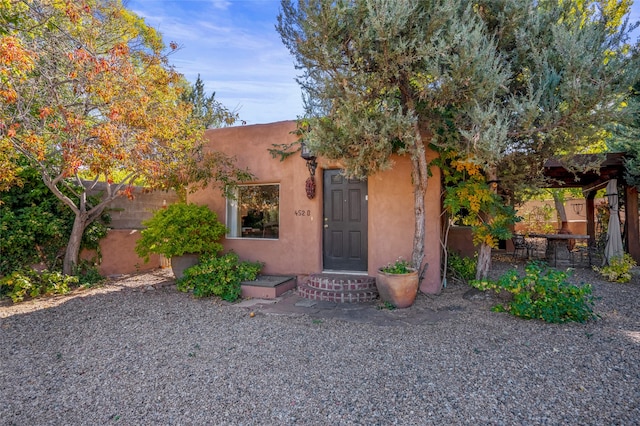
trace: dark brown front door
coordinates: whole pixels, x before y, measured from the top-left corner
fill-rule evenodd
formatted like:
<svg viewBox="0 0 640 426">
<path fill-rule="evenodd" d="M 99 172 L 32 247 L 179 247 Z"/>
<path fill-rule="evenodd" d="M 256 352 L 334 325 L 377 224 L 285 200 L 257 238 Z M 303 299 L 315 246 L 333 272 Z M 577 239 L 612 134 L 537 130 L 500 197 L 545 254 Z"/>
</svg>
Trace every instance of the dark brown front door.
<svg viewBox="0 0 640 426">
<path fill-rule="evenodd" d="M 324 208 L 323 223 L 324 227 L 323 240 L 323 266 L 325 270 L 367 271 L 367 181 L 348 179 L 341 175 L 339 170 L 324 170 L 323 201 Z"/>
</svg>

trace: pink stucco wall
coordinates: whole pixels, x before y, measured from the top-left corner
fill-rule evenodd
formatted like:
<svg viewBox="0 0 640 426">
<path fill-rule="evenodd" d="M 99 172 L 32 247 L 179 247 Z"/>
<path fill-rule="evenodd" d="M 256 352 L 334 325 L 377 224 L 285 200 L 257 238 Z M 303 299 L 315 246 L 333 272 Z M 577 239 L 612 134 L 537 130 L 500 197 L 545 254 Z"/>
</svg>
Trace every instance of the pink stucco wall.
<svg viewBox="0 0 640 426">
<path fill-rule="evenodd" d="M 100 241 L 100 246 L 102 254 L 102 258 L 99 268 L 101 275 L 105 276 L 135 273 L 169 266 L 168 261 L 164 260 L 158 255 L 150 255 L 149 261 L 145 262 L 142 258 L 138 257 L 135 251 L 135 245 L 140 236 L 140 230 L 120 230 L 112 229 L 105 238 Z M 90 259 L 95 256 L 95 252 L 84 250 L 81 257 L 85 259 Z"/>
<path fill-rule="evenodd" d="M 247 239 L 226 239 L 222 242 L 227 250 L 233 250 L 244 259 L 265 261 L 264 273 L 303 275 L 322 272 L 322 169 L 335 166 L 321 160 L 316 174 L 317 196 L 312 200 L 308 199 L 305 192 L 305 182 L 309 175 L 304 161 L 296 154 L 283 161 L 272 158 L 268 150 L 274 144 L 290 143 L 296 140 L 296 136 L 290 133 L 296 128 L 295 120 L 275 123 L 207 130 L 208 147 L 236 156 L 238 165 L 249 169 L 256 177 L 255 183 L 280 183 L 280 232 L 278 240 Z M 392 170 L 368 177 L 368 275 L 375 275 L 377 268 L 402 256 L 407 259 L 411 258 L 414 228 L 413 189 L 411 183 L 411 166 L 408 158 L 398 157 Z M 425 279 L 421 284 L 421 291 L 433 293 L 440 292 L 440 252 L 439 235 L 440 201 L 440 174 L 435 168 L 429 184 L 426 200 L 426 261 L 430 264 Z M 225 223 L 226 203 L 218 189 L 208 188 L 188 195 L 188 201 L 207 205 L 218 214 L 220 220 Z M 299 216 L 294 213 L 298 210 L 309 211 L 310 215 Z"/>
<path fill-rule="evenodd" d="M 315 200 L 309 200 L 305 193 L 305 184 L 308 174 L 305 163 L 298 155 L 291 156 L 282 162 L 278 159 L 274 159 L 267 150 L 274 144 L 288 143 L 296 140 L 296 136 L 289 133 L 297 127 L 293 121 L 287 121 L 264 125 L 254 125 L 211 130 L 206 133 L 210 148 L 236 156 L 238 166 L 249 169 L 256 177 L 255 183 L 280 184 L 280 228 L 278 240 L 258 239 L 225 239 L 223 243 L 226 249 L 235 251 L 244 259 L 261 261 L 265 263 L 263 272 L 267 274 L 304 274 L 321 271 L 321 253 L 318 247 L 321 236 L 321 196 L 316 196 Z M 218 188 L 209 188 L 188 195 L 188 201 L 207 205 L 217 213 L 220 221 L 225 222 L 226 216 L 226 203 Z M 293 213 L 297 210 L 311 211 L 311 216 L 297 216 Z M 317 176 L 318 192 L 321 195 L 321 183 Z"/>
<path fill-rule="evenodd" d="M 473 257 L 477 251 L 477 247 L 473 245 L 471 227 L 467 226 L 452 226 L 449 230 L 447 241 L 447 244 L 449 251 L 465 257 Z"/>
<path fill-rule="evenodd" d="M 413 186 L 411 180 L 411 164 L 409 158 L 396 156 L 394 168 L 369 177 L 369 274 L 373 275 L 379 267 L 395 260 L 400 256 L 410 261 L 412 252 L 415 224 Z M 429 266 L 420 287 L 423 292 L 436 293 L 440 291 L 440 187 L 440 176 L 439 169 L 433 167 L 425 198 L 425 260 Z"/>
</svg>

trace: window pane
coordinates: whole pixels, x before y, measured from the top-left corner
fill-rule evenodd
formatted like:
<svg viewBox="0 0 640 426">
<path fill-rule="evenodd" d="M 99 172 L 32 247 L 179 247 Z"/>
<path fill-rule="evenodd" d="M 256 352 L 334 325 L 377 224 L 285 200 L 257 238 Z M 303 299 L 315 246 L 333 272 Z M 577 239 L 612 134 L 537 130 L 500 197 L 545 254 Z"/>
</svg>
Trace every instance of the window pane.
<svg viewBox="0 0 640 426">
<path fill-rule="evenodd" d="M 227 200 L 227 226 L 229 229 L 229 237 L 244 238 L 262 238 L 277 239 L 279 235 L 279 185 L 243 185 L 238 188 L 236 200 Z"/>
</svg>

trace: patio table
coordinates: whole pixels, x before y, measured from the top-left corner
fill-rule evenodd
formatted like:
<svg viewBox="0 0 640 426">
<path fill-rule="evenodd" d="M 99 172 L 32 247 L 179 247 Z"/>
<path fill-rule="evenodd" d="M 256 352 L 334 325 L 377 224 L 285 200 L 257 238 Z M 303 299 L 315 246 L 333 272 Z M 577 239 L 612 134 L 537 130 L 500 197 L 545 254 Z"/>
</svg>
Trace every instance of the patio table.
<svg viewBox="0 0 640 426">
<path fill-rule="evenodd" d="M 533 233 L 527 235 L 534 238 L 545 238 L 547 242 L 545 254 L 546 261 L 551 265 L 556 266 L 571 266 L 572 263 L 571 258 L 571 254 L 568 245 L 568 240 L 576 240 L 580 239 L 587 240 L 591 237 L 589 235 L 573 234 L 538 234 Z"/>
</svg>

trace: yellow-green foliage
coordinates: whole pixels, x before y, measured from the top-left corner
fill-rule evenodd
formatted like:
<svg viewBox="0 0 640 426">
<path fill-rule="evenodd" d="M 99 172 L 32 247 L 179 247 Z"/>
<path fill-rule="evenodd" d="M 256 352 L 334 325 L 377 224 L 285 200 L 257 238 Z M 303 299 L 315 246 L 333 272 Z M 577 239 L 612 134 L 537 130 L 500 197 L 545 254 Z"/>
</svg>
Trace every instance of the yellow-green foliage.
<svg viewBox="0 0 640 426">
<path fill-rule="evenodd" d="M 59 272 L 52 272 L 46 271 L 39 272 L 32 270 L 27 270 L 23 271 L 16 271 L 0 280 L 0 290 L 8 295 L 12 299 L 14 303 L 20 302 L 27 298 L 34 298 L 42 296 L 68 293 L 73 287 L 78 285 L 78 277 L 72 276 L 66 276 Z"/>
<path fill-rule="evenodd" d="M 511 238 L 511 226 L 519 220 L 513 208 L 507 205 L 486 180 L 478 163 L 473 158 L 459 159 L 454 151 L 441 153 L 441 158 L 435 162 L 440 166 L 445 177 L 445 194 L 444 205 L 450 215 L 462 223 L 472 228 L 473 244 L 478 245 L 484 244 L 497 249 L 498 240 Z"/>
<path fill-rule="evenodd" d="M 380 271 L 385 273 L 392 274 L 407 274 L 416 270 L 410 265 L 408 261 L 401 258 L 398 258 L 394 263 L 390 263 L 380 269 Z"/>
<path fill-rule="evenodd" d="M 540 319 L 547 322 L 556 323 L 562 323 L 570 321 L 583 322 L 597 317 L 593 312 L 593 306 L 594 300 L 591 285 L 585 284 L 578 286 L 567 283 L 567 273 L 547 268 L 540 264 L 533 262 L 526 265 L 525 276 L 520 276 L 516 270 L 508 271 L 496 281 L 485 280 L 479 281 L 472 281 L 471 285 L 481 290 L 492 290 L 498 293 L 507 292 L 513 296 L 509 302 L 494 307 L 493 311 L 508 312 L 519 317 L 527 319 Z"/>
<path fill-rule="evenodd" d="M 471 280 L 475 277 L 477 266 L 477 254 L 472 257 L 466 257 L 453 253 L 449 253 L 447 267 L 449 273 L 455 277 L 467 282 Z"/>
<path fill-rule="evenodd" d="M 628 254 L 626 253 L 621 256 L 615 257 L 610 260 L 608 265 L 600 268 L 596 267 L 592 268 L 598 272 L 607 280 L 613 282 L 626 283 L 630 281 L 632 277 L 630 270 L 637 265 L 634 259 Z"/>
</svg>

